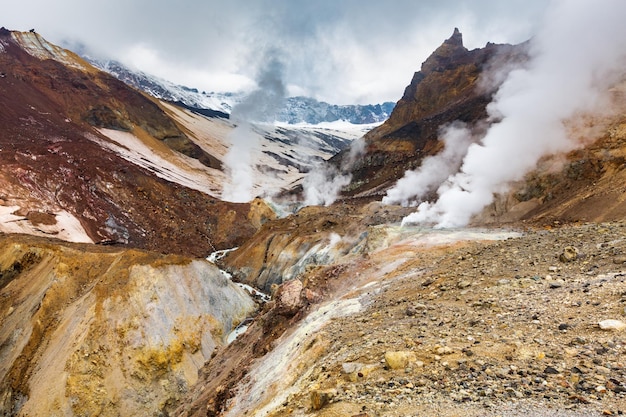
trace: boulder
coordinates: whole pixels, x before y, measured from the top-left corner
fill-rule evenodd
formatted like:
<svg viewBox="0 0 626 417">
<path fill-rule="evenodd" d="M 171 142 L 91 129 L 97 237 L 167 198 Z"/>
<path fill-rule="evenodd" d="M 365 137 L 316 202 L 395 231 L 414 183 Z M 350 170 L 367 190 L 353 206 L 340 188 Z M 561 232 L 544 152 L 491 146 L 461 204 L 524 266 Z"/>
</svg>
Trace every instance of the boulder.
<svg viewBox="0 0 626 417">
<path fill-rule="evenodd" d="M 303 285 L 301 281 L 296 279 L 285 282 L 281 285 L 276 292 L 276 301 L 277 305 L 276 307 L 279 314 L 286 316 L 294 316 L 305 304 L 305 300 L 303 296 Z"/>
<path fill-rule="evenodd" d="M 567 246 L 559 256 L 560 261 L 565 263 L 575 261 L 579 256 L 579 252 L 577 248 L 573 246 Z"/>
<path fill-rule="evenodd" d="M 411 351 L 387 351 L 384 357 L 385 363 L 389 369 L 403 369 L 407 367 L 411 362 L 415 362 L 417 359 L 415 353 Z"/>
</svg>

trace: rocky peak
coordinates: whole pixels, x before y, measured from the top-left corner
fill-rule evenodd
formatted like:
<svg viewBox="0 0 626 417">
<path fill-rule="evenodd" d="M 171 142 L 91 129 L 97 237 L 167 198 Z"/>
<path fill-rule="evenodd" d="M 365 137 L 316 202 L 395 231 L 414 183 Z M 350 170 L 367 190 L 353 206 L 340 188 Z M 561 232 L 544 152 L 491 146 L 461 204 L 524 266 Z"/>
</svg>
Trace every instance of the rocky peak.
<svg viewBox="0 0 626 417">
<path fill-rule="evenodd" d="M 406 170 L 415 168 L 425 156 L 436 153 L 441 149 L 442 143 L 438 140 L 440 127 L 455 121 L 460 121 L 471 125 L 486 117 L 486 106 L 491 100 L 491 92 L 477 87 L 482 74 L 494 65 L 503 68 L 511 67 L 513 63 L 522 61 L 526 55 L 525 45 L 501 45 L 489 44 L 485 47 L 471 50 L 464 47 L 461 33 L 456 27 L 451 35 L 432 53 L 415 74 L 386 122 L 365 135 L 366 156 L 350 166 L 352 182 L 345 191 L 346 195 L 363 197 L 381 193 L 398 179 Z M 342 164 L 344 155 L 340 155 L 332 161 Z"/>
<path fill-rule="evenodd" d="M 422 73 L 427 73 L 435 71 L 441 72 L 451 68 L 451 66 L 457 66 L 460 60 L 466 55 L 468 51 L 464 46 L 461 32 L 456 27 L 452 35 L 452 36 L 444 41 L 442 45 L 435 50 L 431 55 L 422 65 L 421 69 Z"/>
<path fill-rule="evenodd" d="M 463 47 L 463 44 L 462 35 L 458 28 L 455 27 L 452 36 L 448 39 L 444 41 L 444 44 L 454 45 Z"/>
</svg>

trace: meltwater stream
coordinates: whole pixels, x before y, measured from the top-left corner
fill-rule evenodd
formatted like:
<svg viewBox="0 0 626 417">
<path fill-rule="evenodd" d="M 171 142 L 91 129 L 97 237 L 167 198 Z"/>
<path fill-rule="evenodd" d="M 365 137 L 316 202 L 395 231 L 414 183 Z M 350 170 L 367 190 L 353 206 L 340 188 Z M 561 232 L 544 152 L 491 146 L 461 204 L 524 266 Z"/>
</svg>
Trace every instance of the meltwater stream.
<svg viewBox="0 0 626 417">
<path fill-rule="evenodd" d="M 270 302 L 271 297 L 270 296 L 246 284 L 234 282 L 236 285 L 244 290 L 254 299 L 262 303 Z M 240 335 L 244 333 L 252 322 L 252 318 L 247 318 L 234 328 L 226 337 L 226 343 L 229 344 L 233 342 Z M 237 249 L 238 248 L 232 248 L 230 249 L 221 250 L 210 253 L 206 260 L 214 264 L 228 253 Z M 220 273 L 227 278 L 232 281 L 232 274 L 220 268 Z"/>
</svg>

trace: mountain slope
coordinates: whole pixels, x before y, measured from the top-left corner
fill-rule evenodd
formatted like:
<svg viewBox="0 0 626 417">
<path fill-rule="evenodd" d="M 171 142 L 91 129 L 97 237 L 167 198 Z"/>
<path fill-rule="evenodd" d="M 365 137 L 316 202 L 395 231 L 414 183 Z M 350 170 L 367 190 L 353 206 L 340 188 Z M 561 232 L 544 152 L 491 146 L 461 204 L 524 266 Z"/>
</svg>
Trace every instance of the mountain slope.
<svg viewBox="0 0 626 417">
<path fill-rule="evenodd" d="M 588 139 L 587 146 L 569 154 L 546 158 L 474 220 L 478 224 L 505 222 L 513 229 L 483 228 L 436 229 L 398 224 L 413 208 L 374 202 L 404 171 L 443 149 L 437 135 L 441 126 L 458 119 L 471 124 L 483 118 L 494 89 L 479 89 L 481 77 L 499 59 L 505 63 L 525 61 L 525 48 L 493 45 L 467 52 L 457 30 L 418 71 L 389 121 L 365 136 L 365 152 L 355 161 L 352 196 L 327 207 L 311 206 L 279 219 L 262 200 L 236 205 L 216 201 L 228 174 L 174 150 L 148 132 L 171 129 L 222 163 L 233 142 L 234 122 L 152 99 L 120 84 L 32 34 L 5 34 L 0 39 L 0 99 L 8 112 L 0 114 L 1 216 L 3 230 L 92 238 L 108 232 L 107 240 L 202 257 L 215 247 L 240 246 L 211 257 L 238 280 L 272 294 L 260 310 L 212 264 L 200 260 L 127 248 L 64 243 L 48 238 L 0 234 L 0 415 L 69 415 L 291 416 L 526 415 L 614 415 L 623 413 L 626 396 L 623 332 L 626 248 L 625 205 L 626 83 L 613 87 L 613 113 L 607 116 L 584 115 L 569 130 Z M 253 158 L 256 191 L 300 177 L 310 164 L 348 143 L 346 138 L 326 130 L 252 123 L 247 131 L 257 136 Z M 82 116 L 93 102 L 112 111 L 95 114 L 109 126 Z M 245 318 L 241 336 L 228 345 L 226 334 Z M 132 112 L 148 111 L 145 129 L 130 121 Z M 135 111 L 119 94 L 154 104 Z M 592 221 L 605 218 L 621 222 L 562 225 L 562 221 Z M 72 107 L 65 95 L 76 96 L 80 106 Z M 347 151 L 334 158 L 336 165 L 350 156 Z"/>
<path fill-rule="evenodd" d="M 330 161 L 354 176 L 341 201 L 328 207 L 306 207 L 290 217 L 267 223 L 249 241 L 223 258 L 221 265 L 242 281 L 271 292 L 274 298 L 235 345 L 220 352 L 202 369 L 200 381 L 176 410 L 176 415 L 357 416 L 456 415 L 480 416 L 513 415 L 545 416 L 547 411 L 570 416 L 623 413 L 626 396 L 626 375 L 620 359 L 624 354 L 623 333 L 624 246 L 626 121 L 626 84 L 613 85 L 609 114 L 577 114 L 575 120 L 562 120 L 570 136 L 583 138 L 580 150 L 544 157 L 528 175 L 499 193 L 494 203 L 473 219 L 476 228 L 433 229 L 426 226 L 398 225 L 399 218 L 415 208 L 364 202 L 381 197 L 409 167 L 416 167 L 443 148 L 439 129 L 459 119 L 479 131 L 487 128 L 487 108 L 499 83 L 486 90 L 480 80 L 495 66 L 525 63 L 527 46 L 493 45 L 472 52 L 464 48 L 458 30 L 421 66 L 388 121 L 364 136 L 365 151 L 353 162 L 348 149 Z M 516 230 L 496 229 L 493 224 L 506 224 Z"/>
<path fill-rule="evenodd" d="M 2 194 L 0 202 L 1 230 L 58 236 L 70 240 L 122 243 L 161 251 L 205 255 L 218 247 L 232 247 L 255 230 L 247 219 L 250 206 L 246 204 L 237 205 L 219 202 L 208 195 L 163 179 L 101 145 L 114 142 L 107 134 L 132 135 L 162 154 L 188 161 L 188 165 L 220 167 L 219 161 L 188 139 L 175 122 L 154 102 L 110 76 L 95 69 L 71 52 L 52 47 L 37 34 L 13 32 L 1 29 L 0 73 L 0 104 L 4 110 L 0 115 L 0 151 Z"/>
</svg>

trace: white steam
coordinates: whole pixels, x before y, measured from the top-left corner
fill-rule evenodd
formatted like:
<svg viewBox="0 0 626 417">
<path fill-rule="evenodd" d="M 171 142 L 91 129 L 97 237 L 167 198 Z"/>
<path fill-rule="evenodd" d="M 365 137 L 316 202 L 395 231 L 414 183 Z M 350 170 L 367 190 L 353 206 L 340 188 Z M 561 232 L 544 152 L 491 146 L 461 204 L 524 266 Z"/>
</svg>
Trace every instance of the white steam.
<svg viewBox="0 0 626 417">
<path fill-rule="evenodd" d="M 451 175 L 458 171 L 464 156 L 473 140 L 470 130 L 464 123 L 456 122 L 441 128 L 440 138 L 444 143 L 444 149 L 436 155 L 425 158 L 419 168 L 413 171 L 407 171 L 402 179 L 400 179 L 392 189 L 388 190 L 387 194 L 381 201 L 385 204 L 400 204 L 404 206 L 410 206 L 423 199 L 428 193 L 432 192 Z"/>
<path fill-rule="evenodd" d="M 356 163 L 357 159 L 365 153 L 365 142 L 362 137 L 351 142 L 350 147 L 340 169 L 326 162 L 314 165 L 312 169 L 303 180 L 304 206 L 317 205 L 330 205 L 336 201 L 344 187 L 350 184 L 352 176 L 349 172 L 351 167 Z"/>
<path fill-rule="evenodd" d="M 283 66 L 279 60 L 269 55 L 258 77 L 258 89 L 254 91 L 232 109 L 230 119 L 237 125 L 229 135 L 232 145 L 225 157 L 223 162 L 229 179 L 222 189 L 222 200 L 234 202 L 245 202 L 250 201 L 255 197 L 253 193 L 254 181 L 254 170 L 252 156 L 259 143 L 261 136 L 254 131 L 252 122 L 274 122 L 277 112 L 281 107 L 286 94 L 286 89 L 282 81 Z"/>
<path fill-rule="evenodd" d="M 223 162 L 228 176 L 228 180 L 224 185 L 222 192 L 222 199 L 226 201 L 237 202 L 247 202 L 253 200 L 254 173 L 252 162 L 252 155 L 256 146 L 259 141 L 258 134 L 254 132 L 250 123 L 246 121 L 240 121 L 238 125 L 229 133 L 229 138 L 232 145 L 228 152 L 225 156 Z"/>
<path fill-rule="evenodd" d="M 535 166 L 542 156 L 569 151 L 582 145 L 578 139 L 568 136 L 564 122 L 588 113 L 602 114 L 608 112 L 607 90 L 624 72 L 626 59 L 626 2 L 619 0 L 603 0 L 592 2 L 584 0 L 561 0 L 552 3 L 539 32 L 531 43 L 531 59 L 524 68 L 511 71 L 499 89 L 487 110 L 493 123 L 479 142 L 469 146 L 459 171 L 445 180 L 437 189 L 438 199 L 433 203 L 421 202 L 417 211 L 404 219 L 403 223 L 434 223 L 439 227 L 465 226 L 472 217 L 493 201 L 495 193 L 505 191 L 509 183 L 520 179 Z M 405 183 L 417 178 L 415 196 L 421 195 L 426 174 L 408 174 Z M 403 191 L 395 191 L 386 197 L 392 201 L 405 202 Z M 395 188 L 410 189 L 412 184 L 404 183 Z"/>
<path fill-rule="evenodd" d="M 323 205 L 327 206 L 333 203 L 337 198 L 343 187 L 349 184 L 352 176 L 348 174 L 342 174 L 332 165 L 326 163 L 314 166 L 311 172 L 303 179 L 304 201 L 304 206 L 317 205 Z"/>
</svg>

